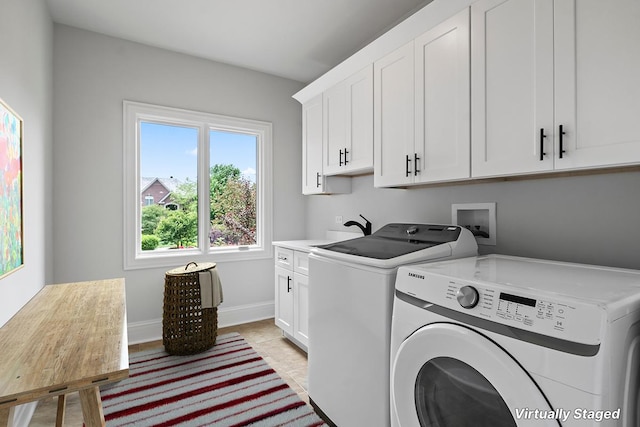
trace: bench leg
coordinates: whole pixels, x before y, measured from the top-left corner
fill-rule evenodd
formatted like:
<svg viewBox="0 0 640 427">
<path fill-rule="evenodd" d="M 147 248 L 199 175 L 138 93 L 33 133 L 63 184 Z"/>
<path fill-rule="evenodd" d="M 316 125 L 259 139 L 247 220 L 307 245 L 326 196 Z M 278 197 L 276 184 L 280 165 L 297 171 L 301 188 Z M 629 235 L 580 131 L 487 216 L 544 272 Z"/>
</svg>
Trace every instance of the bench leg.
<svg viewBox="0 0 640 427">
<path fill-rule="evenodd" d="M 56 423 L 56 427 L 63 427 L 64 423 L 65 413 L 66 394 L 62 394 L 58 396 L 57 407 Z"/>
<path fill-rule="evenodd" d="M 13 427 L 14 425 L 14 416 L 15 406 L 10 407 L 0 408 L 0 427 Z"/>
<path fill-rule="evenodd" d="M 90 388 L 81 390 L 79 392 L 80 399 L 85 425 L 87 427 L 105 427 L 105 422 L 99 388 L 95 386 Z"/>
</svg>

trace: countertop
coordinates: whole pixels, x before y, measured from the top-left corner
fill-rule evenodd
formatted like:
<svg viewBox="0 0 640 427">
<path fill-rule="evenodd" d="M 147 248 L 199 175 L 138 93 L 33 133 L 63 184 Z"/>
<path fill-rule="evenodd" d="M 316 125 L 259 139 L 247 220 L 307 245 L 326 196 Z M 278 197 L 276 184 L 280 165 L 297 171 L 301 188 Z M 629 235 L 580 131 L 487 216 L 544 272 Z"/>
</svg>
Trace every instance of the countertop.
<svg viewBox="0 0 640 427">
<path fill-rule="evenodd" d="M 355 238 L 362 237 L 362 233 L 343 231 L 336 231 L 328 230 L 325 239 L 305 239 L 299 240 L 277 241 L 272 242 L 273 246 L 277 246 L 299 251 L 310 252 L 311 248 L 315 246 L 332 243 L 334 242 L 347 240 Z"/>
<path fill-rule="evenodd" d="M 326 239 L 324 240 L 301 240 L 281 241 L 277 241 L 273 242 L 273 246 L 282 247 L 294 250 L 306 252 L 310 252 L 311 248 L 315 246 L 331 243 L 335 241 Z"/>
</svg>

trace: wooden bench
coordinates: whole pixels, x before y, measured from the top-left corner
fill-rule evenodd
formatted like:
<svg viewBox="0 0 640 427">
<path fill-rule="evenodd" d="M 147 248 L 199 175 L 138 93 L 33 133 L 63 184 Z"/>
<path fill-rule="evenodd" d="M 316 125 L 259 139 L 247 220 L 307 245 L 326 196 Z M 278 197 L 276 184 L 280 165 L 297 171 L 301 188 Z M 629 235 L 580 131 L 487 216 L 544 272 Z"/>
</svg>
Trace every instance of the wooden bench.
<svg viewBox="0 0 640 427">
<path fill-rule="evenodd" d="M 78 390 L 80 398 L 85 425 L 91 427 L 105 425 L 99 386 L 127 378 L 129 374 L 125 290 L 124 279 L 112 279 L 46 286 L 0 329 L 0 427 L 13 425 L 14 406 L 59 395 L 57 425 L 62 425 L 64 418 L 64 395 Z"/>
</svg>

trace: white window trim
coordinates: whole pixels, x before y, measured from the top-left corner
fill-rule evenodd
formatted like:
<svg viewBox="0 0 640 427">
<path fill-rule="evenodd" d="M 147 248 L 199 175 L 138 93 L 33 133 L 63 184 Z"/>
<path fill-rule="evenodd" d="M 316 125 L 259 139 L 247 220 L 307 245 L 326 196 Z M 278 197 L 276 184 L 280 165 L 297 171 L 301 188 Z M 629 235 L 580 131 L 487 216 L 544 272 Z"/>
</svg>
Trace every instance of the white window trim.
<svg viewBox="0 0 640 427">
<path fill-rule="evenodd" d="M 129 101 L 124 100 L 123 105 L 124 231 L 124 270 L 150 268 L 171 267 L 192 262 L 220 262 L 272 258 L 272 124 L 266 122 Z M 141 251 L 141 235 L 139 219 L 141 214 L 140 197 L 140 138 L 138 125 L 139 121 L 150 121 L 158 123 L 177 124 L 199 128 L 198 153 L 198 176 L 209 177 L 209 130 L 214 129 L 255 134 L 260 141 L 257 145 L 256 172 L 258 189 L 257 194 L 257 243 L 249 246 L 230 246 L 218 248 L 209 248 L 209 221 L 199 221 L 198 237 L 199 248 L 165 252 Z M 209 186 L 198 185 L 198 210 L 199 218 L 209 218 Z"/>
</svg>

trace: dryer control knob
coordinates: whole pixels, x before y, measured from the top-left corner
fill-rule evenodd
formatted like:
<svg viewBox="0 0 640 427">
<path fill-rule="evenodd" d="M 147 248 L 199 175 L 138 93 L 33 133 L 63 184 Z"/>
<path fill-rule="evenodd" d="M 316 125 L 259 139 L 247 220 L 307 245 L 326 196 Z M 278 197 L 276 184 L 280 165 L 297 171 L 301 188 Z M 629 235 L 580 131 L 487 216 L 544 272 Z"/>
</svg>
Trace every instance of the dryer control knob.
<svg viewBox="0 0 640 427">
<path fill-rule="evenodd" d="M 462 286 L 457 292 L 456 297 L 459 303 L 463 308 L 470 309 L 474 307 L 478 304 L 479 300 L 479 293 L 474 287 L 470 286 Z"/>
</svg>

